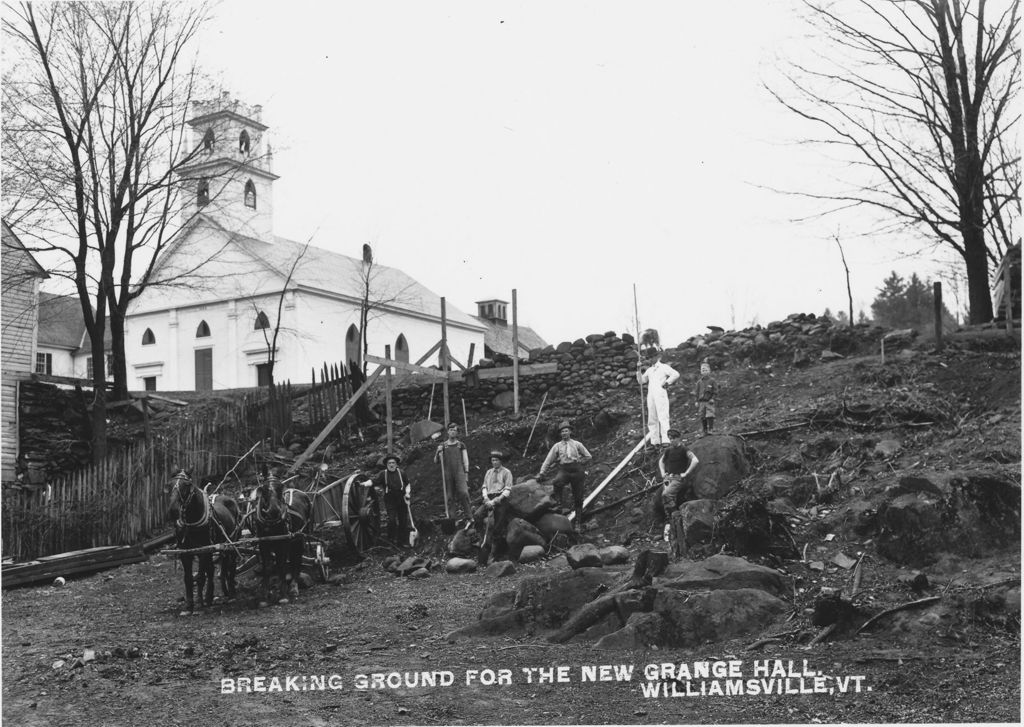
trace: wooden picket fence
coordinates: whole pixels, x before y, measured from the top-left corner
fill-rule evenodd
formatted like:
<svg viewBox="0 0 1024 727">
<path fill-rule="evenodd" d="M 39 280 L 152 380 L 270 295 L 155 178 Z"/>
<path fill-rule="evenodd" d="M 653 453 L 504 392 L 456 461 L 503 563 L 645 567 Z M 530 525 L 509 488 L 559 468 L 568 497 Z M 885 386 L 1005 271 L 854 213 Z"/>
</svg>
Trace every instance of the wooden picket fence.
<svg viewBox="0 0 1024 727">
<path fill-rule="evenodd" d="M 2 537 L 3 555 L 23 559 L 106 545 L 133 544 L 167 530 L 168 482 L 174 471 L 184 466 L 200 477 L 225 472 L 255 443 L 269 438 L 273 445 L 281 444 L 284 436 L 293 426 L 294 399 L 305 396 L 311 431 L 321 430 L 352 395 L 351 383 L 344 364 L 323 365 L 309 390 L 298 391 L 287 381 L 267 390 L 244 395 L 240 401 L 222 400 L 207 405 L 199 417 L 193 413 L 172 427 L 166 427 L 147 442 L 136 442 L 108 455 L 104 461 L 44 485 L 3 492 Z"/>
<path fill-rule="evenodd" d="M 181 467 L 189 468 L 198 476 L 226 472 L 251 445 L 253 440 L 243 405 L 226 401 L 220 403 L 202 418 L 184 421 L 156 435 L 148 442 L 137 442 L 109 455 L 104 461 L 53 481 L 42 487 L 3 493 L 3 555 L 23 559 L 93 547 L 135 543 L 169 529 L 167 485 L 174 471 Z"/>
</svg>

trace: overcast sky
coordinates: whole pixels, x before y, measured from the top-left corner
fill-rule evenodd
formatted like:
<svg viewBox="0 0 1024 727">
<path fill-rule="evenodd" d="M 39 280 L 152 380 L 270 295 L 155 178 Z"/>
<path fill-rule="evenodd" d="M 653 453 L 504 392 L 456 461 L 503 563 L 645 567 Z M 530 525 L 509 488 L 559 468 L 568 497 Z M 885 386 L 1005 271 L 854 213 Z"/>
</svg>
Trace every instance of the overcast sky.
<svg viewBox="0 0 1024 727">
<path fill-rule="evenodd" d="M 798 225 L 789 221 L 818 209 L 761 187 L 824 189 L 843 171 L 797 142 L 809 130 L 771 99 L 761 84 L 776 77 L 781 56 L 801 51 L 805 31 L 790 0 L 721 3 L 643 2 L 262 2 L 228 0 L 219 4 L 198 48 L 202 66 L 224 90 L 249 103 L 261 103 L 275 154 L 274 214 L 277 234 L 355 256 L 370 241 L 379 262 L 401 268 L 466 312 L 475 312 L 474 300 L 518 294 L 520 320 L 553 344 L 595 332 L 633 329 L 633 283 L 637 284 L 640 324 L 658 329 L 665 345 L 674 345 L 712 324 L 735 329 L 784 318 L 788 313 L 846 309 L 845 276 L 832 234 L 840 230 L 853 276 L 855 310 L 866 310 L 888 271 L 934 273 L 929 261 L 903 259 L 910 244 L 890 237 L 858 238 L 867 220 L 833 219 Z"/>
</svg>

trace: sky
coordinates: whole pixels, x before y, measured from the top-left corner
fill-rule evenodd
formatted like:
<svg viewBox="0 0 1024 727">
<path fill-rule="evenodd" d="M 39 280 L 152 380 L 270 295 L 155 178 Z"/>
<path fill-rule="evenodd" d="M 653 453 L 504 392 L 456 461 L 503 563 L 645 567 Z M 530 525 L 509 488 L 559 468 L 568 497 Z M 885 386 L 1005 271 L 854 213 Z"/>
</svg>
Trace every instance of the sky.
<svg viewBox="0 0 1024 727">
<path fill-rule="evenodd" d="M 369 242 L 379 263 L 399 267 L 460 309 L 474 314 L 476 300 L 517 296 L 519 319 L 552 344 L 602 331 L 635 331 L 634 284 L 640 327 L 658 329 L 663 343 L 671 347 L 714 324 L 731 330 L 778 320 L 792 313 L 847 309 L 845 273 L 833 235 L 840 234 L 851 273 L 855 311 L 866 311 L 889 271 L 934 277 L 934 262 L 904 257 L 915 246 L 889 236 L 861 236 L 870 221 L 852 216 L 794 223 L 821 208 L 766 188 L 820 189 L 836 184 L 844 171 L 800 141 L 809 131 L 762 88 L 776 79 L 783 58 L 800 52 L 806 31 L 791 0 L 737 0 L 728 4 L 664 2 L 279 2 L 226 0 L 217 5 L 198 45 L 199 64 L 219 88 L 245 102 L 261 104 L 274 154 L 274 214 L 276 234 L 354 256 Z"/>
</svg>

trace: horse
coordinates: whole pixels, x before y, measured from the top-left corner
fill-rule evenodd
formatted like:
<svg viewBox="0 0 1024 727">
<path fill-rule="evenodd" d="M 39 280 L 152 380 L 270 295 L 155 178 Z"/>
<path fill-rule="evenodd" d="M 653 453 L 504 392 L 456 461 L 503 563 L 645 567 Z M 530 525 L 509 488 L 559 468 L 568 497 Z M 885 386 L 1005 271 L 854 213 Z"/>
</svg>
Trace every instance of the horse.
<svg viewBox="0 0 1024 727">
<path fill-rule="evenodd" d="M 250 512 L 251 530 L 258 539 L 262 574 L 262 592 L 266 600 L 261 600 L 260 605 L 266 605 L 272 595 L 270 586 L 271 564 L 274 564 L 279 586 L 279 603 L 286 604 L 290 598 L 297 598 L 299 590 L 298 583 L 304 548 L 304 536 L 312 520 L 312 497 L 304 491 L 292 488 L 285 489 L 279 478 L 275 474 L 263 475 L 256 489 L 254 506 Z"/>
<path fill-rule="evenodd" d="M 175 534 L 178 549 L 195 549 L 229 541 L 234 537 L 240 523 L 238 507 L 234 499 L 223 495 L 209 496 L 194 483 L 189 472 L 183 469 L 174 474 L 169 489 L 170 495 L 169 516 L 175 523 Z M 204 552 L 197 555 L 182 553 L 180 557 L 184 572 L 186 607 L 181 616 L 194 611 L 192 560 L 198 556 L 198 596 L 201 609 L 213 604 L 214 578 L 213 552 Z M 236 584 L 237 553 L 231 547 L 221 551 L 220 579 L 222 596 L 229 601 L 236 597 Z"/>
</svg>

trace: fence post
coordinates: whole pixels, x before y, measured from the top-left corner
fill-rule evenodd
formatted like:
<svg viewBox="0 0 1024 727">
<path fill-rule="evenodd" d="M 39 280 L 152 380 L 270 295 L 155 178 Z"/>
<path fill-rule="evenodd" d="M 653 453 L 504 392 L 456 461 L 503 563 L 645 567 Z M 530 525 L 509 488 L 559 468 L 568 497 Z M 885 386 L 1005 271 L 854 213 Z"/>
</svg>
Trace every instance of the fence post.
<svg viewBox="0 0 1024 727">
<path fill-rule="evenodd" d="M 934 282 L 933 287 L 934 320 L 935 328 L 936 351 L 940 352 L 943 350 L 942 329 L 942 311 L 943 307 L 941 282 Z"/>
</svg>

